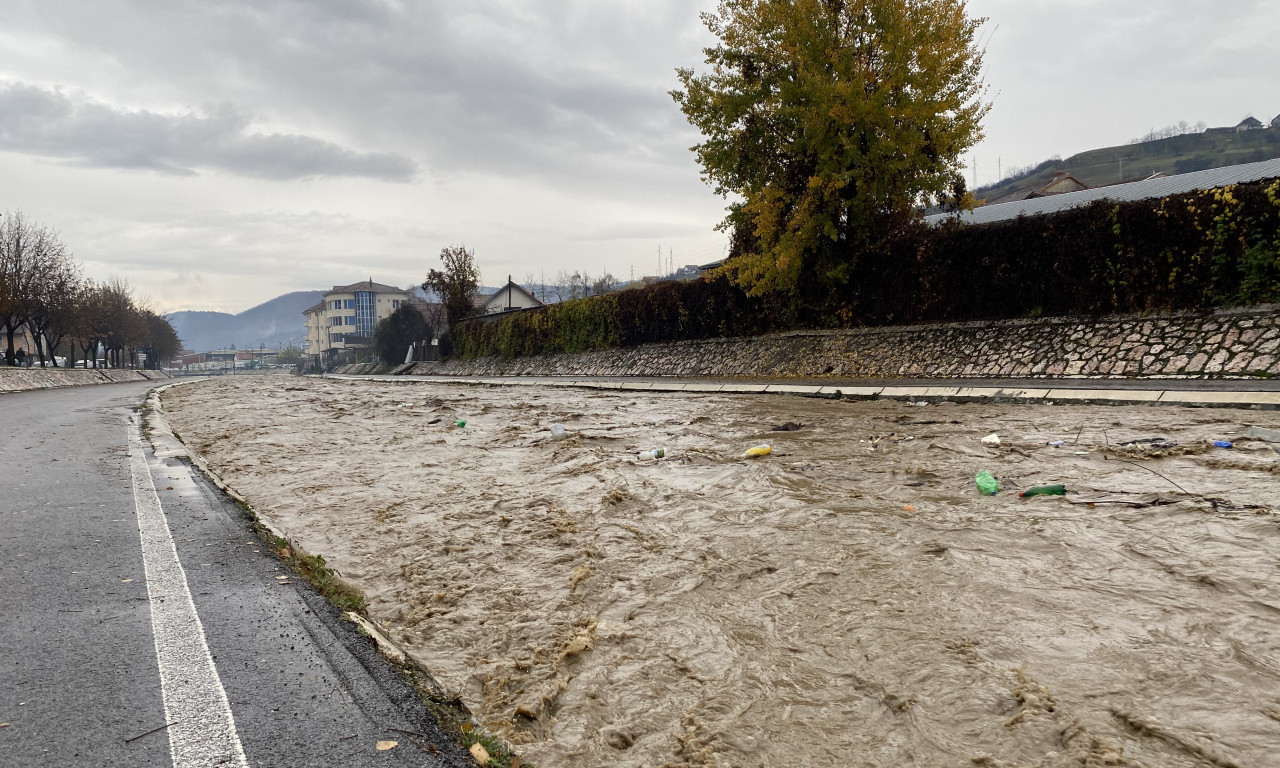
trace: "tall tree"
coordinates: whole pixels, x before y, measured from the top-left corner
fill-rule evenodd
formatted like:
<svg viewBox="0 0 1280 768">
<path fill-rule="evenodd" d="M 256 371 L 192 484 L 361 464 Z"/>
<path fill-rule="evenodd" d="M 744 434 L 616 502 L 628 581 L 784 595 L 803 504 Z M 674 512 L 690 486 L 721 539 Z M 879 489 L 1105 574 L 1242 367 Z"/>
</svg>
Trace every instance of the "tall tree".
<svg viewBox="0 0 1280 768">
<path fill-rule="evenodd" d="M 140 308 L 134 298 L 132 288 L 124 278 L 115 277 L 100 286 L 101 317 L 100 337 L 106 349 L 109 367 L 123 367 L 134 364 L 136 350 L 146 343 L 149 331 L 144 310 Z"/>
<path fill-rule="evenodd" d="M 53 273 L 67 267 L 74 272 L 75 268 L 57 233 L 47 227 L 35 224 L 18 211 L 6 214 L 0 219 L 0 323 L 7 337 L 5 353 L 7 361 L 12 365 L 15 359 L 15 337 L 18 329 L 26 325 L 33 336 L 37 335 L 30 322 L 33 314 L 40 311 L 43 281 Z"/>
<path fill-rule="evenodd" d="M 476 293 L 479 287 L 480 273 L 474 262 L 474 251 L 463 246 L 449 246 L 441 250 L 440 256 L 444 270 L 431 269 L 421 287 L 425 291 L 434 292 L 444 306 L 450 327 L 455 326 L 458 321 L 473 314 L 472 296 Z"/>
<path fill-rule="evenodd" d="M 75 309 L 70 332 L 72 353 L 69 359 L 74 366 L 74 350 L 79 346 L 85 368 L 97 367 L 97 350 L 104 334 L 105 323 L 102 318 L 105 312 L 105 304 L 104 293 L 100 285 L 90 279 L 84 283 L 74 302 Z"/>
<path fill-rule="evenodd" d="M 181 349 L 181 342 L 177 333 L 167 318 L 149 310 L 141 311 L 147 327 L 147 339 L 142 349 L 146 354 L 145 369 L 156 370 L 174 358 Z"/>
<path fill-rule="evenodd" d="M 40 342 L 38 348 L 41 366 L 46 363 L 46 350 L 56 364 L 58 350 L 75 323 L 75 314 L 78 310 L 77 300 L 82 290 L 84 279 L 78 266 L 62 248 L 61 243 L 57 243 L 58 247 L 49 253 L 42 266 L 41 273 L 35 282 L 34 291 L 27 301 L 27 325 Z"/>
<path fill-rule="evenodd" d="M 967 17 L 965 0 L 722 0 L 716 13 L 703 13 L 704 22 L 721 44 L 705 49 L 708 74 L 683 67 L 676 72 L 685 89 L 670 94 L 705 140 L 693 148 L 708 180 L 719 194 L 734 197 L 722 228 L 733 230 L 734 255 L 725 266 L 733 278 L 754 295 L 795 292 L 809 282 L 829 289 L 847 282 L 854 258 L 918 216 L 925 202 L 968 199 L 959 158 L 981 138 L 980 122 L 990 106 L 982 101 L 981 60 L 975 37 L 982 20 Z"/>
<path fill-rule="evenodd" d="M 426 338 L 428 331 L 427 323 L 423 315 L 412 302 L 405 302 L 391 314 L 378 323 L 372 342 L 373 351 L 385 364 L 394 365 L 403 363 L 411 344 L 420 343 Z"/>
</svg>

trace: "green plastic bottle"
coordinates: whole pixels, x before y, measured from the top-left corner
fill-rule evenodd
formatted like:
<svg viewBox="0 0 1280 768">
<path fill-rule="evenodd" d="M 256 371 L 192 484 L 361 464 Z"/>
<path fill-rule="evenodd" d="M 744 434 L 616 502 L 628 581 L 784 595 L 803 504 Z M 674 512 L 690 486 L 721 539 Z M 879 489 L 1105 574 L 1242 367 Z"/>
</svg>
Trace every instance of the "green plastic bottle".
<svg viewBox="0 0 1280 768">
<path fill-rule="evenodd" d="M 1019 493 L 1019 497 L 1030 497 L 1043 495 L 1048 496 L 1062 496 L 1066 494 L 1066 489 L 1064 485 L 1060 484 L 1046 485 L 1029 488 Z"/>
<path fill-rule="evenodd" d="M 999 489 L 998 481 L 992 476 L 990 472 L 985 470 L 977 473 L 975 479 L 979 492 L 983 495 L 995 495 Z"/>
</svg>

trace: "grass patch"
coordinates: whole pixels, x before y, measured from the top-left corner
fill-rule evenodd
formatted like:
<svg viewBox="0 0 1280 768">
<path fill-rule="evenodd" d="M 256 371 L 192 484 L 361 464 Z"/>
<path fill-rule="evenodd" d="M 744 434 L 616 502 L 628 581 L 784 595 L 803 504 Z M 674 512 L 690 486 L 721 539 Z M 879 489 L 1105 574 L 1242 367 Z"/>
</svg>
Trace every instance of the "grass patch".
<svg viewBox="0 0 1280 768">
<path fill-rule="evenodd" d="M 469 722 L 461 725 L 462 740 L 459 744 L 468 749 L 474 744 L 480 743 L 489 754 L 490 759 L 488 765 L 497 768 L 533 768 L 533 766 L 522 762 L 520 758 L 512 753 L 501 741 Z"/>
<path fill-rule="evenodd" d="M 299 550 L 286 539 L 276 536 L 255 520 L 255 527 L 260 538 L 266 541 L 279 558 L 283 561 L 296 573 L 317 589 L 328 601 L 343 611 L 364 612 L 367 607 L 366 598 L 360 590 L 344 581 L 338 571 L 329 567 L 322 555 L 312 555 Z M 237 502 L 246 513 L 253 515 L 251 508 L 243 502 Z"/>
</svg>

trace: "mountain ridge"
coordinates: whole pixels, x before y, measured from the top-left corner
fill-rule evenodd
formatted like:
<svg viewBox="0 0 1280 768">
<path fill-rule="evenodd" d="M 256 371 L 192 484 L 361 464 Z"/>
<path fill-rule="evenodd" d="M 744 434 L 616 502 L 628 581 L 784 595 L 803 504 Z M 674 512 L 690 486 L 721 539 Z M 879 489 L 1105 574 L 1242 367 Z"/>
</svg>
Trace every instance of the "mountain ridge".
<svg viewBox="0 0 1280 768">
<path fill-rule="evenodd" d="M 236 346 L 241 348 L 263 346 L 270 348 L 279 348 L 290 345 L 300 346 L 306 337 L 302 312 L 321 301 L 326 289 L 285 293 L 237 314 L 206 311 L 183 310 L 166 315 L 182 342 L 184 348 L 199 352 Z"/>
</svg>

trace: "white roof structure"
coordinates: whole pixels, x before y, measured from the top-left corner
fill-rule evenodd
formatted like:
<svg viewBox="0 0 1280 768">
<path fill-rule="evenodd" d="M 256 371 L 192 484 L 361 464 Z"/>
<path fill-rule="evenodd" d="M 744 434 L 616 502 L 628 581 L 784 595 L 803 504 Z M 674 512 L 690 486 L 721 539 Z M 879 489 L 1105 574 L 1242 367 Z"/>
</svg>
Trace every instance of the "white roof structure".
<svg viewBox="0 0 1280 768">
<path fill-rule="evenodd" d="M 961 221 L 970 224 L 982 224 L 1041 214 L 1049 214 L 1073 208 L 1085 206 L 1099 200 L 1123 202 L 1166 197 L 1198 190 L 1204 190 L 1280 177 L 1280 159 L 1265 161 L 1151 179 L 1038 198 L 984 206 L 957 215 Z M 925 217 L 925 222 L 935 226 L 954 214 L 936 214 Z"/>
</svg>

